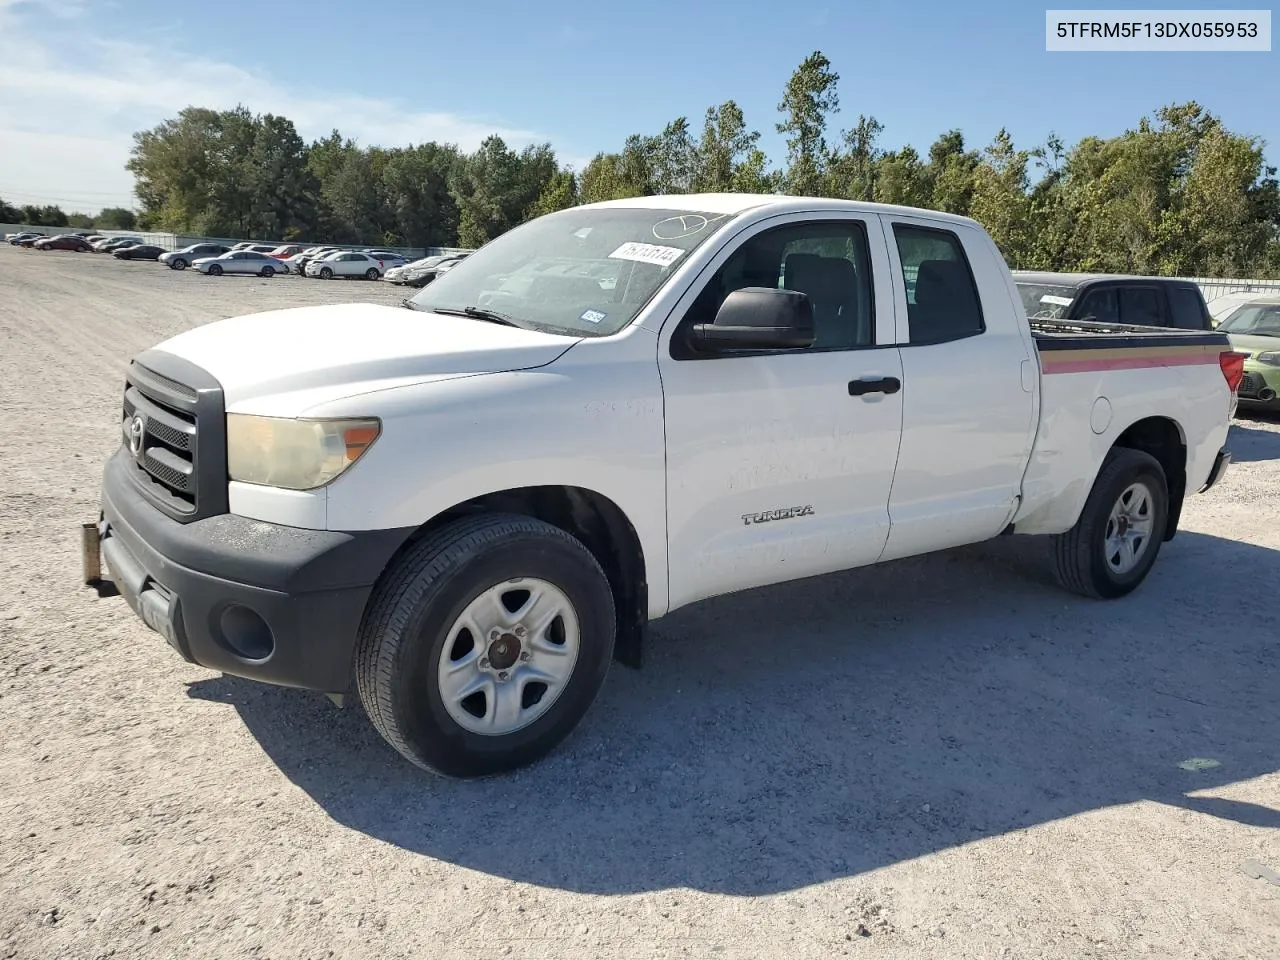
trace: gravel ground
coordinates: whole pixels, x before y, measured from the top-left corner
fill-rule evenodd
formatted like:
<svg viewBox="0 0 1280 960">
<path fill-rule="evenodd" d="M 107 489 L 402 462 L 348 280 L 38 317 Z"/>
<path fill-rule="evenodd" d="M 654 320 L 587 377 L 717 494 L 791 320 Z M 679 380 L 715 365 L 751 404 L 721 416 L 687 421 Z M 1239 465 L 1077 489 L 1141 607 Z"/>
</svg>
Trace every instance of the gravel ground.
<svg viewBox="0 0 1280 960">
<path fill-rule="evenodd" d="M 1075 600 L 1052 584 L 1043 542 L 1018 538 L 706 602 L 655 624 L 645 670 L 615 669 L 585 725 L 548 761 L 502 780 L 440 783 L 398 759 L 355 710 L 339 711 L 321 696 L 255 685 L 184 664 L 124 606 L 79 585 L 78 524 L 94 517 L 101 464 L 115 445 L 121 372 L 129 356 L 170 334 L 228 315 L 293 304 L 402 297 L 388 284 L 204 277 L 100 256 L 22 251 L 0 246 L 0 530 L 0 958 L 831 957 L 1275 958 L 1280 955 L 1280 887 L 1246 874 L 1249 860 L 1280 870 L 1280 705 L 1276 584 L 1280 582 L 1280 423 L 1240 419 L 1231 433 L 1237 463 L 1219 488 L 1189 502 L 1181 532 L 1138 594 L 1114 604 Z"/>
</svg>

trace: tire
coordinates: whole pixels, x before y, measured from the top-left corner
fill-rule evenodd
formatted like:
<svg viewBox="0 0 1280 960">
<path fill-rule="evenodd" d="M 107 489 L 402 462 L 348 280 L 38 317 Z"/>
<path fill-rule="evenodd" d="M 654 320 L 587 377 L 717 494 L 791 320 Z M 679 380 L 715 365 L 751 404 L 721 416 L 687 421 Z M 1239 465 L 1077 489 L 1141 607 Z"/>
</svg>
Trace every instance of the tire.
<svg viewBox="0 0 1280 960">
<path fill-rule="evenodd" d="M 221 276 L 223 273 L 223 268 L 219 265 L 213 264 L 209 266 L 209 276 Z"/>
<path fill-rule="evenodd" d="M 1104 461 L 1076 524 L 1069 531 L 1052 537 L 1056 576 L 1060 584 L 1069 591 L 1096 599 L 1115 599 L 1129 594 L 1143 582 L 1157 559 L 1167 527 L 1169 512 L 1169 497 L 1165 473 L 1159 462 L 1148 453 L 1126 448 L 1112 448 Z M 1108 534 L 1139 529 L 1131 518 L 1112 526 L 1113 510 L 1119 510 L 1125 497 L 1130 511 L 1138 508 L 1135 490 L 1144 491 L 1148 500 L 1146 534 L 1130 554 L 1123 550 L 1114 553 L 1110 546 L 1119 540 L 1108 541 Z"/>
<path fill-rule="evenodd" d="M 608 580 L 592 554 L 575 537 L 542 521 L 517 515 L 491 515 L 462 519 L 431 533 L 407 551 L 374 589 L 354 653 L 356 684 L 361 704 L 382 737 L 410 762 L 446 777 L 467 778 L 496 774 L 530 764 L 545 756 L 572 732 L 597 697 L 612 660 L 615 633 L 614 604 Z M 534 593 L 521 589 L 521 582 L 537 581 L 543 607 L 535 616 L 545 620 L 547 610 L 566 611 L 546 622 L 539 645 L 519 619 L 502 626 L 503 634 L 481 622 L 499 607 L 483 605 L 497 593 L 505 610 L 522 614 L 520 593 L 532 609 Z M 447 657 L 460 668 L 457 694 L 445 700 Z M 558 685 L 541 684 L 529 670 L 563 674 Z M 516 711 L 504 725 L 497 710 L 503 690 L 507 707 Z M 477 641 L 463 622 L 491 631 Z M 491 723 L 508 732 L 476 732 Z M 461 696 L 471 683 L 481 683 L 469 696 Z M 472 619 L 462 618 L 475 602 Z"/>
<path fill-rule="evenodd" d="M 264 265 L 260 272 L 260 276 L 264 278 L 271 278 L 275 275 L 275 271 L 273 267 L 269 265 Z"/>
<path fill-rule="evenodd" d="M 370 281 L 377 280 L 379 276 L 378 269 L 370 267 L 365 274 L 365 278 Z"/>
<path fill-rule="evenodd" d="M 183 259 L 179 258 L 174 260 L 170 263 L 171 268 L 178 271 L 184 270 L 188 267 L 188 263 Z"/>
<path fill-rule="evenodd" d="M 333 275 L 332 269 L 327 267 L 323 267 L 319 272 L 320 278 L 327 280 L 332 279 Z"/>
</svg>

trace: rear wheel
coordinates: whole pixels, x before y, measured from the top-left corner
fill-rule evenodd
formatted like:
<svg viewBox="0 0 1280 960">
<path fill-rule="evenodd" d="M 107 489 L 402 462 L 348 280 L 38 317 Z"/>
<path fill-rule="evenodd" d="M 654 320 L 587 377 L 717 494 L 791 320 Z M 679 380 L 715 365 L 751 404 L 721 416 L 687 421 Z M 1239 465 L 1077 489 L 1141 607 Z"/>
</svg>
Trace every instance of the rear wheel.
<svg viewBox="0 0 1280 960">
<path fill-rule="evenodd" d="M 212 264 L 209 268 L 209 275 L 214 276 L 221 276 L 223 273 L 223 268 L 217 264 Z"/>
<path fill-rule="evenodd" d="M 1146 577 L 1155 562 L 1166 532 L 1169 512 L 1169 497 L 1164 469 L 1156 459 L 1143 451 L 1114 447 L 1105 460 L 1075 527 L 1053 538 L 1054 567 L 1059 582 L 1070 591 L 1098 599 L 1118 598 L 1132 592 Z"/>
<path fill-rule="evenodd" d="M 358 641 L 355 669 L 360 700 L 381 735 L 410 762 L 447 776 L 472 777 L 505 771 L 534 762 L 552 750 L 576 727 L 596 697 L 611 662 L 614 640 L 614 604 L 608 580 L 594 557 L 580 541 L 554 526 L 529 517 L 496 515 L 461 519 L 431 534 L 407 552 L 374 592 Z"/>
<path fill-rule="evenodd" d="M 370 281 L 378 279 L 379 274 L 377 269 L 370 267 L 365 274 L 365 278 Z"/>
<path fill-rule="evenodd" d="M 275 272 L 274 268 L 269 265 L 264 265 L 259 274 L 264 278 L 270 278 L 274 276 Z"/>
</svg>

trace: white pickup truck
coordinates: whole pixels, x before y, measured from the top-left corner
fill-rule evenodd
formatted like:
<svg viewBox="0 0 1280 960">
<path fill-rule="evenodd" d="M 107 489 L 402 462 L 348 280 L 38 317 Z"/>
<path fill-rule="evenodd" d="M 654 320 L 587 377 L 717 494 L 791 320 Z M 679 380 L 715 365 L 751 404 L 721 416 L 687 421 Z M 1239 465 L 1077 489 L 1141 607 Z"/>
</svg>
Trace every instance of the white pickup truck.
<svg viewBox="0 0 1280 960">
<path fill-rule="evenodd" d="M 646 623 L 703 598 L 1015 534 L 1048 534 L 1063 586 L 1091 598 L 1117 598 L 1136 588 L 1176 530 L 1184 496 L 1212 487 L 1231 459 L 1224 447 L 1244 362 L 1220 333 L 1028 320 L 1011 273 L 990 238 L 974 220 L 923 210 L 822 199 L 742 195 L 636 197 L 548 214 L 500 236 L 400 306 L 349 304 L 281 310 L 213 322 L 165 341 L 132 361 L 123 390 L 122 445 L 106 464 L 99 520 L 85 526 L 85 580 L 97 578 L 99 557 L 134 611 L 189 661 L 233 675 L 358 698 L 381 734 L 411 762 L 451 777 L 509 770 L 546 754 L 581 721 L 614 659 L 638 667 Z"/>
</svg>

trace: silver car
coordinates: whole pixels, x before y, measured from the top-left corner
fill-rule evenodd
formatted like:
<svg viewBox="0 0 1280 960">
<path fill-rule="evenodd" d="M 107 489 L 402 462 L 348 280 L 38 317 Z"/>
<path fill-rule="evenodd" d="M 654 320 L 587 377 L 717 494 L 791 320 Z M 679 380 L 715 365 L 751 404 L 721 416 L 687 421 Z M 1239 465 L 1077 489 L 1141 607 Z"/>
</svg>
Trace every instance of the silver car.
<svg viewBox="0 0 1280 960">
<path fill-rule="evenodd" d="M 284 262 L 257 251 L 242 250 L 229 252 L 216 257 L 199 258 L 192 262 L 191 267 L 202 273 L 212 276 L 220 276 L 224 274 L 251 274 L 269 278 L 277 274 L 287 274 L 290 270 Z"/>
<path fill-rule="evenodd" d="M 177 251 L 166 253 L 160 256 L 159 261 L 176 270 L 183 270 L 190 266 L 195 260 L 213 258 L 229 252 L 229 248 L 222 244 L 210 243 L 196 243 Z"/>
<path fill-rule="evenodd" d="M 384 273 L 384 268 L 380 260 L 368 254 L 360 252 L 345 251 L 331 254 L 308 263 L 305 269 L 305 275 L 312 278 L 317 277 L 328 280 L 337 277 L 362 277 L 369 280 L 377 280 Z"/>
</svg>

